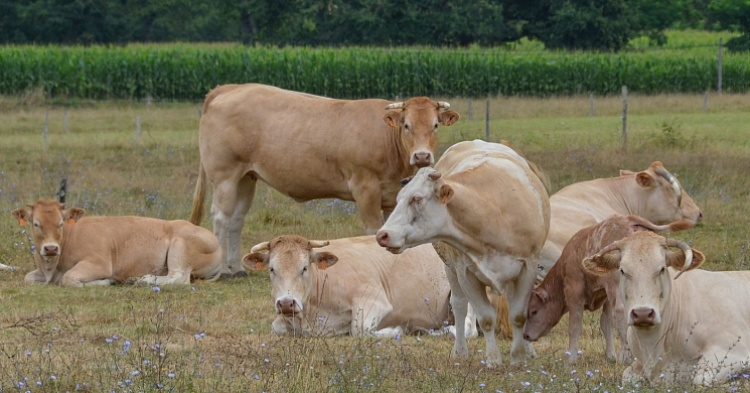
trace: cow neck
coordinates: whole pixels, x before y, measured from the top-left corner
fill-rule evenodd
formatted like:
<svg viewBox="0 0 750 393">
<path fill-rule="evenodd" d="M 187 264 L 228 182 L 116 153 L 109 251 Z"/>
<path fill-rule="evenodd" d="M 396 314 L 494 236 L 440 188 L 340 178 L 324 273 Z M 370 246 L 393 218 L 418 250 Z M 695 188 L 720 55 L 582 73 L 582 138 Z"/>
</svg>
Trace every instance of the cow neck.
<svg viewBox="0 0 750 393">
<path fill-rule="evenodd" d="M 639 356 L 639 360 L 644 369 L 644 374 L 650 380 L 659 380 L 659 372 L 669 365 L 674 359 L 673 353 L 682 351 L 685 345 L 682 337 L 678 337 L 676 341 L 674 335 L 681 330 L 675 328 L 673 321 L 677 320 L 675 312 L 679 313 L 678 309 L 672 307 L 668 302 L 664 307 L 661 314 L 662 320 L 660 325 L 650 330 L 643 330 L 629 327 L 637 341 Z M 671 345 L 676 342 L 679 345 Z"/>
<path fill-rule="evenodd" d="M 393 171 L 398 171 L 398 178 L 404 178 L 412 175 L 416 172 L 415 167 L 410 164 L 410 153 L 404 147 L 400 136 L 402 131 L 400 127 L 396 128 L 390 126 L 387 141 L 388 147 L 383 151 L 390 152 L 394 152 L 392 156 L 386 156 L 385 165 L 391 167 Z"/>
<path fill-rule="evenodd" d="M 304 300 L 305 304 L 314 305 L 316 310 L 318 310 L 321 304 L 327 299 L 331 297 L 331 286 L 334 284 L 329 280 L 329 276 L 324 269 L 319 269 L 316 264 L 311 264 L 311 272 L 315 275 L 314 284 L 314 288 L 311 292 L 309 298 Z M 305 307 L 305 314 L 311 311 L 311 307 Z"/>
<path fill-rule="evenodd" d="M 567 304 L 565 300 L 563 270 L 562 266 L 563 264 L 561 260 L 558 260 L 550 269 L 542 282 L 538 288 L 542 288 L 546 290 L 549 295 L 549 301 L 554 305 L 556 310 L 559 310 L 559 316 L 561 317 L 564 313 L 568 311 Z"/>
<path fill-rule="evenodd" d="M 614 178 L 600 179 L 605 188 L 599 187 L 592 187 L 591 191 L 595 192 L 597 190 L 602 193 L 606 193 L 604 200 L 608 200 L 613 210 L 622 215 L 633 214 L 638 214 L 638 206 L 633 206 L 628 202 L 633 198 L 629 198 L 631 190 L 627 187 L 627 182 L 634 182 L 634 176 L 628 175 Z"/>
</svg>

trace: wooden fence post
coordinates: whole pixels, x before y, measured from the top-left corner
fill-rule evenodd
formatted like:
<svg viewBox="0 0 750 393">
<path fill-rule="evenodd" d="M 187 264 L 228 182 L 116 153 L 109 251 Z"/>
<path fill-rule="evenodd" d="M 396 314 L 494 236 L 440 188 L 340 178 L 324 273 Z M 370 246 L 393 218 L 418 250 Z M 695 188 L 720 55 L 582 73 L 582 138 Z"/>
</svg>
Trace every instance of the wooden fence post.
<svg viewBox="0 0 750 393">
<path fill-rule="evenodd" d="M 594 100 L 593 93 L 590 93 L 589 96 L 589 117 L 593 117 L 594 115 Z"/>
<path fill-rule="evenodd" d="M 717 67 L 718 78 L 717 79 L 717 91 L 720 96 L 722 93 L 722 81 L 723 59 L 723 45 L 722 38 L 719 38 L 718 56 Z"/>
<path fill-rule="evenodd" d="M 485 129 L 485 139 L 488 143 L 490 140 L 490 99 L 488 98 L 487 97 L 486 102 Z"/>
<path fill-rule="evenodd" d="M 628 93 L 627 86 L 623 85 L 622 88 L 623 110 L 622 119 L 622 147 L 623 151 L 627 151 L 627 107 L 628 109 L 627 95 Z"/>
</svg>

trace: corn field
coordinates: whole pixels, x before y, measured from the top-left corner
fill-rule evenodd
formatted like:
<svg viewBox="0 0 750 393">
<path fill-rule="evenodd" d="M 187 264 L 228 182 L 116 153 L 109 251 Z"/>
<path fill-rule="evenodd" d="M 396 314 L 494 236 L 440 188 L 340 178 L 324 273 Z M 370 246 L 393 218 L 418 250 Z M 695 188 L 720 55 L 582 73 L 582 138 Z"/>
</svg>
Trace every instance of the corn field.
<svg viewBox="0 0 750 393">
<path fill-rule="evenodd" d="M 175 44 L 171 45 L 133 45 L 117 47 L 0 46 L 0 94 L 13 95 L 40 88 L 50 97 L 97 99 L 139 99 L 149 96 L 156 99 L 177 100 L 201 100 L 210 89 L 220 84 L 256 82 L 337 98 L 404 97 L 420 95 L 478 97 L 501 95 L 549 96 L 583 94 L 609 95 L 619 93 L 623 84 L 632 92 L 643 94 L 674 93 L 699 93 L 716 88 L 718 72 L 716 51 L 656 51 L 608 53 L 517 51 L 500 48 L 489 49 L 397 48 L 286 48 Z M 725 52 L 723 58 L 723 91 L 733 93 L 750 91 L 750 57 Z"/>
</svg>

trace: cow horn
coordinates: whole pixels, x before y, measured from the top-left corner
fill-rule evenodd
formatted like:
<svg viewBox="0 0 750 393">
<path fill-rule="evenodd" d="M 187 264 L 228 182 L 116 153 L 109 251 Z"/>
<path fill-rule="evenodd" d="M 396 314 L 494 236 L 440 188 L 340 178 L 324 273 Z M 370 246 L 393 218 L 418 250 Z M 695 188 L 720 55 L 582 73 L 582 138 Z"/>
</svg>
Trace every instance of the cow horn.
<svg viewBox="0 0 750 393">
<path fill-rule="evenodd" d="M 450 107 L 450 104 L 448 102 L 442 101 L 438 101 L 437 104 L 438 104 L 438 108 L 447 109 L 451 108 Z"/>
<path fill-rule="evenodd" d="M 668 171 L 662 166 L 658 166 L 653 170 L 659 175 L 665 178 L 670 184 L 673 188 L 677 196 L 678 201 L 678 205 L 681 205 L 682 190 L 680 185 L 677 179 Z"/>
<path fill-rule="evenodd" d="M 256 245 L 251 248 L 251 253 L 258 252 L 269 251 L 270 249 L 270 242 L 264 242 Z"/>
<path fill-rule="evenodd" d="M 667 239 L 665 243 L 669 246 L 676 247 L 680 248 L 683 252 L 685 256 L 685 261 L 682 268 L 674 278 L 675 280 L 682 274 L 689 269 L 692 264 L 693 260 L 693 253 L 691 247 L 684 242 L 674 239 Z"/>
<path fill-rule="evenodd" d="M 385 108 L 386 110 L 395 109 L 403 109 L 404 105 L 404 102 L 395 102 L 397 103 L 392 103 L 386 106 Z"/>
<path fill-rule="evenodd" d="M 309 240 L 308 243 L 311 248 L 317 248 L 324 247 L 328 245 L 329 245 L 329 241 L 325 240 Z"/>
</svg>

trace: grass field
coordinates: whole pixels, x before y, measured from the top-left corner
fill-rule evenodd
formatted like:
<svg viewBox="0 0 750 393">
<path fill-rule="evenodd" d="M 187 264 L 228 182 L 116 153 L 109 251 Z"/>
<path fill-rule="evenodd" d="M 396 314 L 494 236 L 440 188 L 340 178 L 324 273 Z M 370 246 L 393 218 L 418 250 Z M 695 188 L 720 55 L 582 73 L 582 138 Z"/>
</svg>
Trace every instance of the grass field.
<svg viewBox="0 0 750 393">
<path fill-rule="evenodd" d="M 567 319 L 535 345 L 539 357 L 525 366 L 489 370 L 481 365 L 484 340 L 471 340 L 469 359 L 450 359 L 451 338 L 433 337 L 304 339 L 269 335 L 273 312 L 267 275 L 255 273 L 244 279 L 157 288 L 126 286 L 74 289 L 24 284 L 23 276 L 33 268 L 28 234 L 11 218 L 10 211 L 36 199 L 54 197 L 62 177 L 68 180 L 68 206 L 84 207 L 89 215 L 140 215 L 171 219 L 188 217 L 198 165 L 197 136 L 199 103 L 79 102 L 65 107 L 32 94 L 24 97 L 0 98 L 0 231 L 0 262 L 20 268 L 14 272 L 0 272 L 0 391 L 60 392 L 65 391 L 262 391 L 277 392 L 428 391 L 432 392 L 473 391 L 652 391 L 646 387 L 618 386 L 623 367 L 606 361 L 596 316 L 588 315 L 580 344 L 584 353 L 575 369 L 566 366 Z M 703 209 L 704 222 L 698 227 L 676 235 L 707 255 L 706 269 L 725 270 L 748 269 L 750 164 L 750 95 L 708 95 L 705 108 L 703 95 L 673 96 L 630 96 L 627 151 L 622 150 L 621 101 L 619 97 L 594 97 L 593 116 L 589 116 L 589 97 L 550 99 L 503 98 L 491 100 L 490 140 L 508 140 L 549 173 L 553 191 L 573 182 L 618 174 L 620 168 L 639 170 L 660 159 Z M 316 240 L 359 235 L 361 226 L 353 204 L 332 199 L 297 204 L 261 185 L 243 231 L 244 249 L 280 234 L 296 233 Z M 470 102 L 456 98 L 448 99 L 463 117 L 455 126 L 442 128 L 440 150 L 462 139 L 485 138 L 484 101 Z M 743 377 L 730 385 L 705 391 L 748 391 L 750 383 Z M 506 364 L 509 341 L 500 342 Z M 45 115 L 48 119 L 48 133 L 44 134 Z"/>
</svg>

